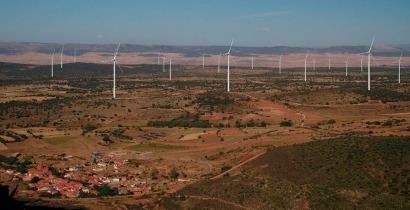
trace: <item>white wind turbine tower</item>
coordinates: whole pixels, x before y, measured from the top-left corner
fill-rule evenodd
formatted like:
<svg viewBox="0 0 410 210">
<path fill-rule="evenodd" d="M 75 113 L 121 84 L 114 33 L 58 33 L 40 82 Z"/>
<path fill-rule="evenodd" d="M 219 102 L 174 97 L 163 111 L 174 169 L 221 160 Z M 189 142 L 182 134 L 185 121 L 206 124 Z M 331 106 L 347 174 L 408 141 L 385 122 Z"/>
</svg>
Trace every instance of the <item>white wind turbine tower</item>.
<svg viewBox="0 0 410 210">
<path fill-rule="evenodd" d="M 369 52 L 360 53 L 363 55 L 368 55 L 368 90 L 370 90 L 370 73 L 371 65 L 370 67 L 371 61 L 371 51 L 374 41 L 375 37 L 374 35 L 372 42 L 368 51 Z"/>
<path fill-rule="evenodd" d="M 163 72 L 165 72 L 165 63 L 166 53 L 165 53 L 162 58 L 162 60 Z"/>
<path fill-rule="evenodd" d="M 349 55 L 346 60 L 346 64 L 345 62 L 346 66 L 346 74 L 344 75 L 348 76 L 348 65 Z"/>
<path fill-rule="evenodd" d="M 254 69 L 254 57 L 252 55 L 252 69 Z"/>
<path fill-rule="evenodd" d="M 328 67 L 329 71 L 331 68 L 331 55 L 329 53 L 329 58 Z"/>
<path fill-rule="evenodd" d="M 304 81 L 307 81 L 306 68 L 307 68 L 306 65 L 307 63 L 308 51 L 305 57 L 305 59 L 303 59 L 305 65 L 304 66 Z"/>
<path fill-rule="evenodd" d="M 53 69 L 54 63 L 53 65 L 54 57 L 55 50 L 54 50 L 51 56 L 51 77 L 53 77 Z"/>
<path fill-rule="evenodd" d="M 171 82 L 172 78 L 172 74 L 171 76 L 172 69 L 171 71 L 172 67 L 172 60 L 173 54 L 171 54 L 171 56 L 169 60 L 169 79 Z"/>
<path fill-rule="evenodd" d="M 392 63 L 398 63 L 398 82 L 400 85 L 400 81 L 401 77 L 400 79 L 401 65 L 401 61 L 403 53 L 404 52 L 402 52 L 400 57 L 398 61 Z"/>
<path fill-rule="evenodd" d="M 234 38 L 233 38 L 228 52 L 224 54 L 227 55 L 227 59 L 228 57 L 227 62 L 227 91 L 230 92 L 230 70 L 229 72 L 230 68 L 229 70 L 230 64 L 230 56 L 231 50 L 234 40 Z"/>
<path fill-rule="evenodd" d="M 60 53 L 60 59 L 61 57 L 60 61 L 61 67 L 59 68 L 63 68 L 62 59 L 63 57 L 64 45 Z"/>
<path fill-rule="evenodd" d="M 205 56 L 204 58 L 205 54 L 202 54 L 202 56 L 203 60 L 202 58 L 203 64 L 203 69 L 205 65 Z"/>
<path fill-rule="evenodd" d="M 205 55 L 212 55 L 210 54 L 202 53 L 202 62 L 203 60 L 202 64 L 203 63 L 202 67 L 204 68 L 205 66 Z"/>
<path fill-rule="evenodd" d="M 157 55 L 157 65 L 160 65 L 160 62 L 159 64 L 160 60 L 160 52 L 158 50 Z"/>
<path fill-rule="evenodd" d="M 115 52 L 112 60 L 113 62 L 113 99 L 117 98 L 116 97 L 116 70 L 115 72 L 116 64 L 116 58 L 119 50 L 120 44 L 118 44 L 118 46 Z M 122 71 L 120 66 L 118 64 L 118 66 L 120 69 Z"/>
</svg>

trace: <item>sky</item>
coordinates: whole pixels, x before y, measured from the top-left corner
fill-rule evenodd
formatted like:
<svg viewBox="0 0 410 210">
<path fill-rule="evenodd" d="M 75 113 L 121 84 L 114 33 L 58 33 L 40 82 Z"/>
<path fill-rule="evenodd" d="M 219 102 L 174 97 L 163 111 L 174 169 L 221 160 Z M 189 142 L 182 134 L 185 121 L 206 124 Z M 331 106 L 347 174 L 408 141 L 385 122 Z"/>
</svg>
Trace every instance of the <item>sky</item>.
<svg viewBox="0 0 410 210">
<path fill-rule="evenodd" d="M 0 41 L 59 43 L 107 44 L 120 43 L 150 45 L 229 45 L 234 36 L 236 46 L 285 46 L 318 47 L 349 45 L 369 45 L 374 35 L 376 44 L 410 44 L 410 28 L 408 24 L 410 17 L 410 0 L 269 0 L 82 0 L 0 0 Z"/>
</svg>

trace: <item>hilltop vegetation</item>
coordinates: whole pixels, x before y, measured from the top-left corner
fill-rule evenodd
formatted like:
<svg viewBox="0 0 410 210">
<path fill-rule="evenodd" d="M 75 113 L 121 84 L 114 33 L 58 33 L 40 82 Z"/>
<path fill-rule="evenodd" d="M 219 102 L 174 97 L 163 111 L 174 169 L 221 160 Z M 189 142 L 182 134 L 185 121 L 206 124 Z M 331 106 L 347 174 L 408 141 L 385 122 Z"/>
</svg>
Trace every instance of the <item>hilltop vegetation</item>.
<svg viewBox="0 0 410 210">
<path fill-rule="evenodd" d="M 233 209 L 240 209 L 240 206 L 258 209 L 288 209 L 292 208 L 301 209 L 307 208 L 322 209 L 410 209 L 410 172 L 409 168 L 410 156 L 410 140 L 405 137 L 343 137 L 338 138 L 270 149 L 262 156 L 247 164 L 241 174 L 216 180 L 207 180 L 184 188 L 163 202 L 164 207 L 174 206 L 196 209 L 230 204 Z M 187 201 L 178 201 L 181 195 L 186 196 Z"/>
</svg>

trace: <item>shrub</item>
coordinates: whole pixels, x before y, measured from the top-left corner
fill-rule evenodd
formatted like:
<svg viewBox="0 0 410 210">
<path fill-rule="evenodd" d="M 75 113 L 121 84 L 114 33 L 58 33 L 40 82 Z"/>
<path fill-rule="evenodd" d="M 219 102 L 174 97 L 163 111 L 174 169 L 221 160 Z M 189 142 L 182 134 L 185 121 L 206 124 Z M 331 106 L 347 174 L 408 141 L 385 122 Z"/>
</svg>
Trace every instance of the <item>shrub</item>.
<svg viewBox="0 0 410 210">
<path fill-rule="evenodd" d="M 32 178 L 30 182 L 31 183 L 37 183 L 40 179 L 40 178 L 36 176 Z"/>
<path fill-rule="evenodd" d="M 173 179 L 177 179 L 179 175 L 179 173 L 175 170 L 177 169 L 173 168 L 170 173 L 170 177 Z"/>
<path fill-rule="evenodd" d="M 328 124 L 335 124 L 336 123 L 335 119 L 330 119 L 329 121 L 328 119 Z"/>
<path fill-rule="evenodd" d="M 223 172 L 227 171 L 233 167 L 226 165 L 221 167 L 221 172 Z"/>
<path fill-rule="evenodd" d="M 280 126 L 285 127 L 289 127 L 293 125 L 292 121 L 288 120 L 284 120 L 286 121 L 281 121 L 280 124 Z"/>
</svg>

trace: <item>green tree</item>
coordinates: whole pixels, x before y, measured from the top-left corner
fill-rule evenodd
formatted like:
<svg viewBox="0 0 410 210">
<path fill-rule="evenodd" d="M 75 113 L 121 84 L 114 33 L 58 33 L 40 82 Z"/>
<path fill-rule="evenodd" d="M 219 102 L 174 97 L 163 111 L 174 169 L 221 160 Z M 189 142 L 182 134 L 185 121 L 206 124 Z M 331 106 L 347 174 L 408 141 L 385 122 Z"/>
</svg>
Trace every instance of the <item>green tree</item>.
<svg viewBox="0 0 410 210">
<path fill-rule="evenodd" d="M 40 178 L 36 176 L 32 178 L 30 182 L 31 183 L 37 183 L 40 179 Z"/>
<path fill-rule="evenodd" d="M 173 179 L 177 179 L 179 175 L 179 173 L 175 170 L 177 169 L 173 168 L 170 173 L 170 177 Z"/>
<path fill-rule="evenodd" d="M 93 189 L 94 188 L 98 193 L 99 198 L 100 197 L 105 196 L 113 196 L 118 195 L 118 189 L 116 188 L 111 188 L 106 184 L 104 184 L 100 186 L 94 185 Z"/>
</svg>

